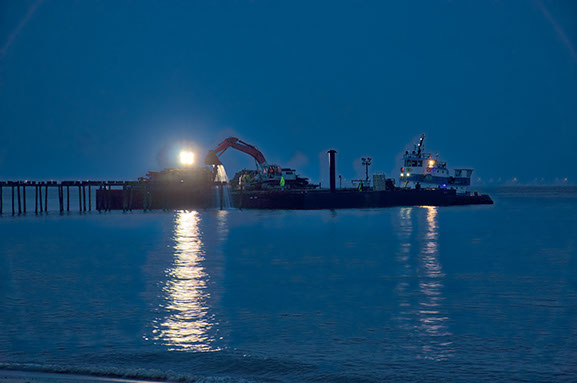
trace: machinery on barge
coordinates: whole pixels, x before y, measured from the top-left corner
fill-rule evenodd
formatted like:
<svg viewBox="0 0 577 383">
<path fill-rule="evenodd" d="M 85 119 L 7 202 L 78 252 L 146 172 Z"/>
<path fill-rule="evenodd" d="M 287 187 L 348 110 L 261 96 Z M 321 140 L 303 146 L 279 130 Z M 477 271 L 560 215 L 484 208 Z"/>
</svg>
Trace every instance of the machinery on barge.
<svg viewBox="0 0 577 383">
<path fill-rule="evenodd" d="M 256 166 L 256 170 L 249 170 L 245 169 L 237 172 L 231 181 L 231 186 L 236 189 L 242 188 L 246 190 L 275 189 L 309 189 L 318 187 L 310 183 L 308 178 L 301 177 L 297 174 L 295 169 L 287 168 L 283 168 L 278 165 L 268 164 L 263 153 L 254 146 L 247 143 L 235 137 L 229 137 L 220 143 L 215 150 L 209 150 L 204 162 L 207 165 L 212 165 L 215 167 L 222 164 L 219 157 L 228 149 L 231 148 L 238 150 L 252 156 L 255 160 Z"/>
<path fill-rule="evenodd" d="M 454 169 L 453 175 L 451 175 L 446 163 L 438 159 L 438 155 L 434 156 L 430 153 L 426 153 L 424 144 L 425 136 L 423 133 L 420 138 L 418 143 L 414 146 L 414 150 L 410 152 L 406 151 L 403 157 L 403 165 L 400 170 L 400 185 L 402 188 L 415 189 L 443 189 L 456 190 L 459 194 L 468 193 L 473 169 L 469 168 L 460 168 Z"/>
</svg>

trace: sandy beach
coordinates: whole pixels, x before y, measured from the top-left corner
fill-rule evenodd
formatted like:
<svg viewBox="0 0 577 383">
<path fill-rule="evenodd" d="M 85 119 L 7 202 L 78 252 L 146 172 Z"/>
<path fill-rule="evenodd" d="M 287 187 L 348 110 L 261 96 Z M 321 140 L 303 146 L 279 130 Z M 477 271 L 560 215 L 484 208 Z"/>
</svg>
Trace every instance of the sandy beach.
<svg viewBox="0 0 577 383">
<path fill-rule="evenodd" d="M 71 374 L 51 373 L 40 372 L 18 371 L 0 371 L 0 383 L 70 383 L 74 382 L 91 383 L 101 383 L 105 382 L 112 383 L 147 383 L 154 382 L 156 381 L 124 379 L 116 378 L 98 377 L 86 375 Z"/>
</svg>

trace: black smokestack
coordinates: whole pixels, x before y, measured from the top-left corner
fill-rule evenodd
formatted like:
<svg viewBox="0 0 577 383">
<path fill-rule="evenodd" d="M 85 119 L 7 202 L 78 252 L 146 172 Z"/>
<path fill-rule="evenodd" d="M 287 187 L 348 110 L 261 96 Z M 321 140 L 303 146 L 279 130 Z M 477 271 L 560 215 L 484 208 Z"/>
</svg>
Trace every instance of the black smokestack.
<svg viewBox="0 0 577 383">
<path fill-rule="evenodd" d="M 336 162 L 335 158 L 336 150 L 329 150 L 328 152 L 329 156 L 330 178 L 330 190 L 331 192 L 335 192 L 336 186 Z"/>
</svg>

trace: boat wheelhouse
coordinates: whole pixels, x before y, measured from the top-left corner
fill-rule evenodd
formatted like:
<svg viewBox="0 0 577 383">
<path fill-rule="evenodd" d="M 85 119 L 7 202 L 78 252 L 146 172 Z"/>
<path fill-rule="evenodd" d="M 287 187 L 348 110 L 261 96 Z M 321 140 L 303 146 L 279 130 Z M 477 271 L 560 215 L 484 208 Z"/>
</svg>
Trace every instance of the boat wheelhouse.
<svg viewBox="0 0 577 383">
<path fill-rule="evenodd" d="M 469 168 L 462 168 L 454 169 L 453 175 L 451 175 L 446 163 L 438 159 L 438 154 L 434 157 L 429 153 L 425 153 L 424 143 L 425 135 L 423 134 L 412 152 L 406 151 L 403 157 L 403 166 L 400 170 L 400 183 L 401 187 L 413 189 L 427 188 L 432 189 L 454 189 L 461 193 L 468 192 L 473 169 Z"/>
</svg>

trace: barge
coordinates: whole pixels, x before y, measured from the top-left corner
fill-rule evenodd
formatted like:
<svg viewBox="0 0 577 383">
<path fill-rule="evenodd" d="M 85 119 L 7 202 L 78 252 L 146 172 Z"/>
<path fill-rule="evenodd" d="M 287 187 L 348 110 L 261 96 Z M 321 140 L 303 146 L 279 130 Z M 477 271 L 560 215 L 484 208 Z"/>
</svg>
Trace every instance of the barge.
<svg viewBox="0 0 577 383">
<path fill-rule="evenodd" d="M 140 180 L 139 184 L 118 190 L 97 189 L 97 208 L 106 210 L 161 209 L 235 208 L 244 209 L 351 209 L 380 208 L 398 206 L 444 206 L 486 204 L 494 204 L 489 195 L 468 192 L 471 171 L 461 178 L 462 169 L 456 170 L 460 177 L 449 177 L 445 164 L 437 160 L 432 160 L 431 155 L 423 153 L 424 134 L 412 154 L 406 153 L 405 163 L 417 168 L 422 167 L 420 174 L 409 174 L 413 171 L 402 168 L 400 187 L 395 186 L 395 181 L 380 175 L 373 175 L 373 187 L 368 186 L 368 171 L 365 186 L 361 182 L 358 188 L 336 188 L 336 150 L 328 150 L 329 160 L 330 188 L 325 190 L 297 175 L 295 170 L 268 164 L 264 156 L 257 148 L 234 137 L 227 138 L 214 150 L 209 151 L 204 164 L 213 168 L 167 169 L 162 172 L 149 172 L 148 178 Z M 247 153 L 255 159 L 257 170 L 244 170 L 237 173 L 231 183 L 227 179 L 220 157 L 229 147 Z"/>
<path fill-rule="evenodd" d="M 326 190 L 257 191 L 248 193 L 233 193 L 233 199 L 236 207 L 250 209 L 304 209 L 311 210 L 316 209 L 379 208 L 399 206 L 446 206 L 484 204 L 494 204 L 488 195 L 475 193 L 471 194 L 459 194 L 454 190 L 439 189 L 433 190 L 421 189 L 421 190 L 397 188 L 393 190 L 375 191 L 340 190 L 333 192 Z"/>
<path fill-rule="evenodd" d="M 214 208 L 306 210 L 323 209 L 356 209 L 381 208 L 399 206 L 445 206 L 494 204 L 489 195 L 476 193 L 462 194 L 453 189 L 412 189 L 396 188 L 389 190 L 374 190 L 340 189 L 333 191 L 329 189 L 306 189 L 235 191 L 230 193 L 231 206 L 227 206 L 223 203 L 226 186 L 221 184 L 208 187 L 191 189 L 186 183 L 168 184 L 144 183 L 132 183 L 121 189 L 112 189 L 102 188 L 96 190 L 96 210 L 134 210 L 139 209 L 148 210 L 161 209 L 165 210 L 182 209 L 188 210 Z"/>
</svg>

